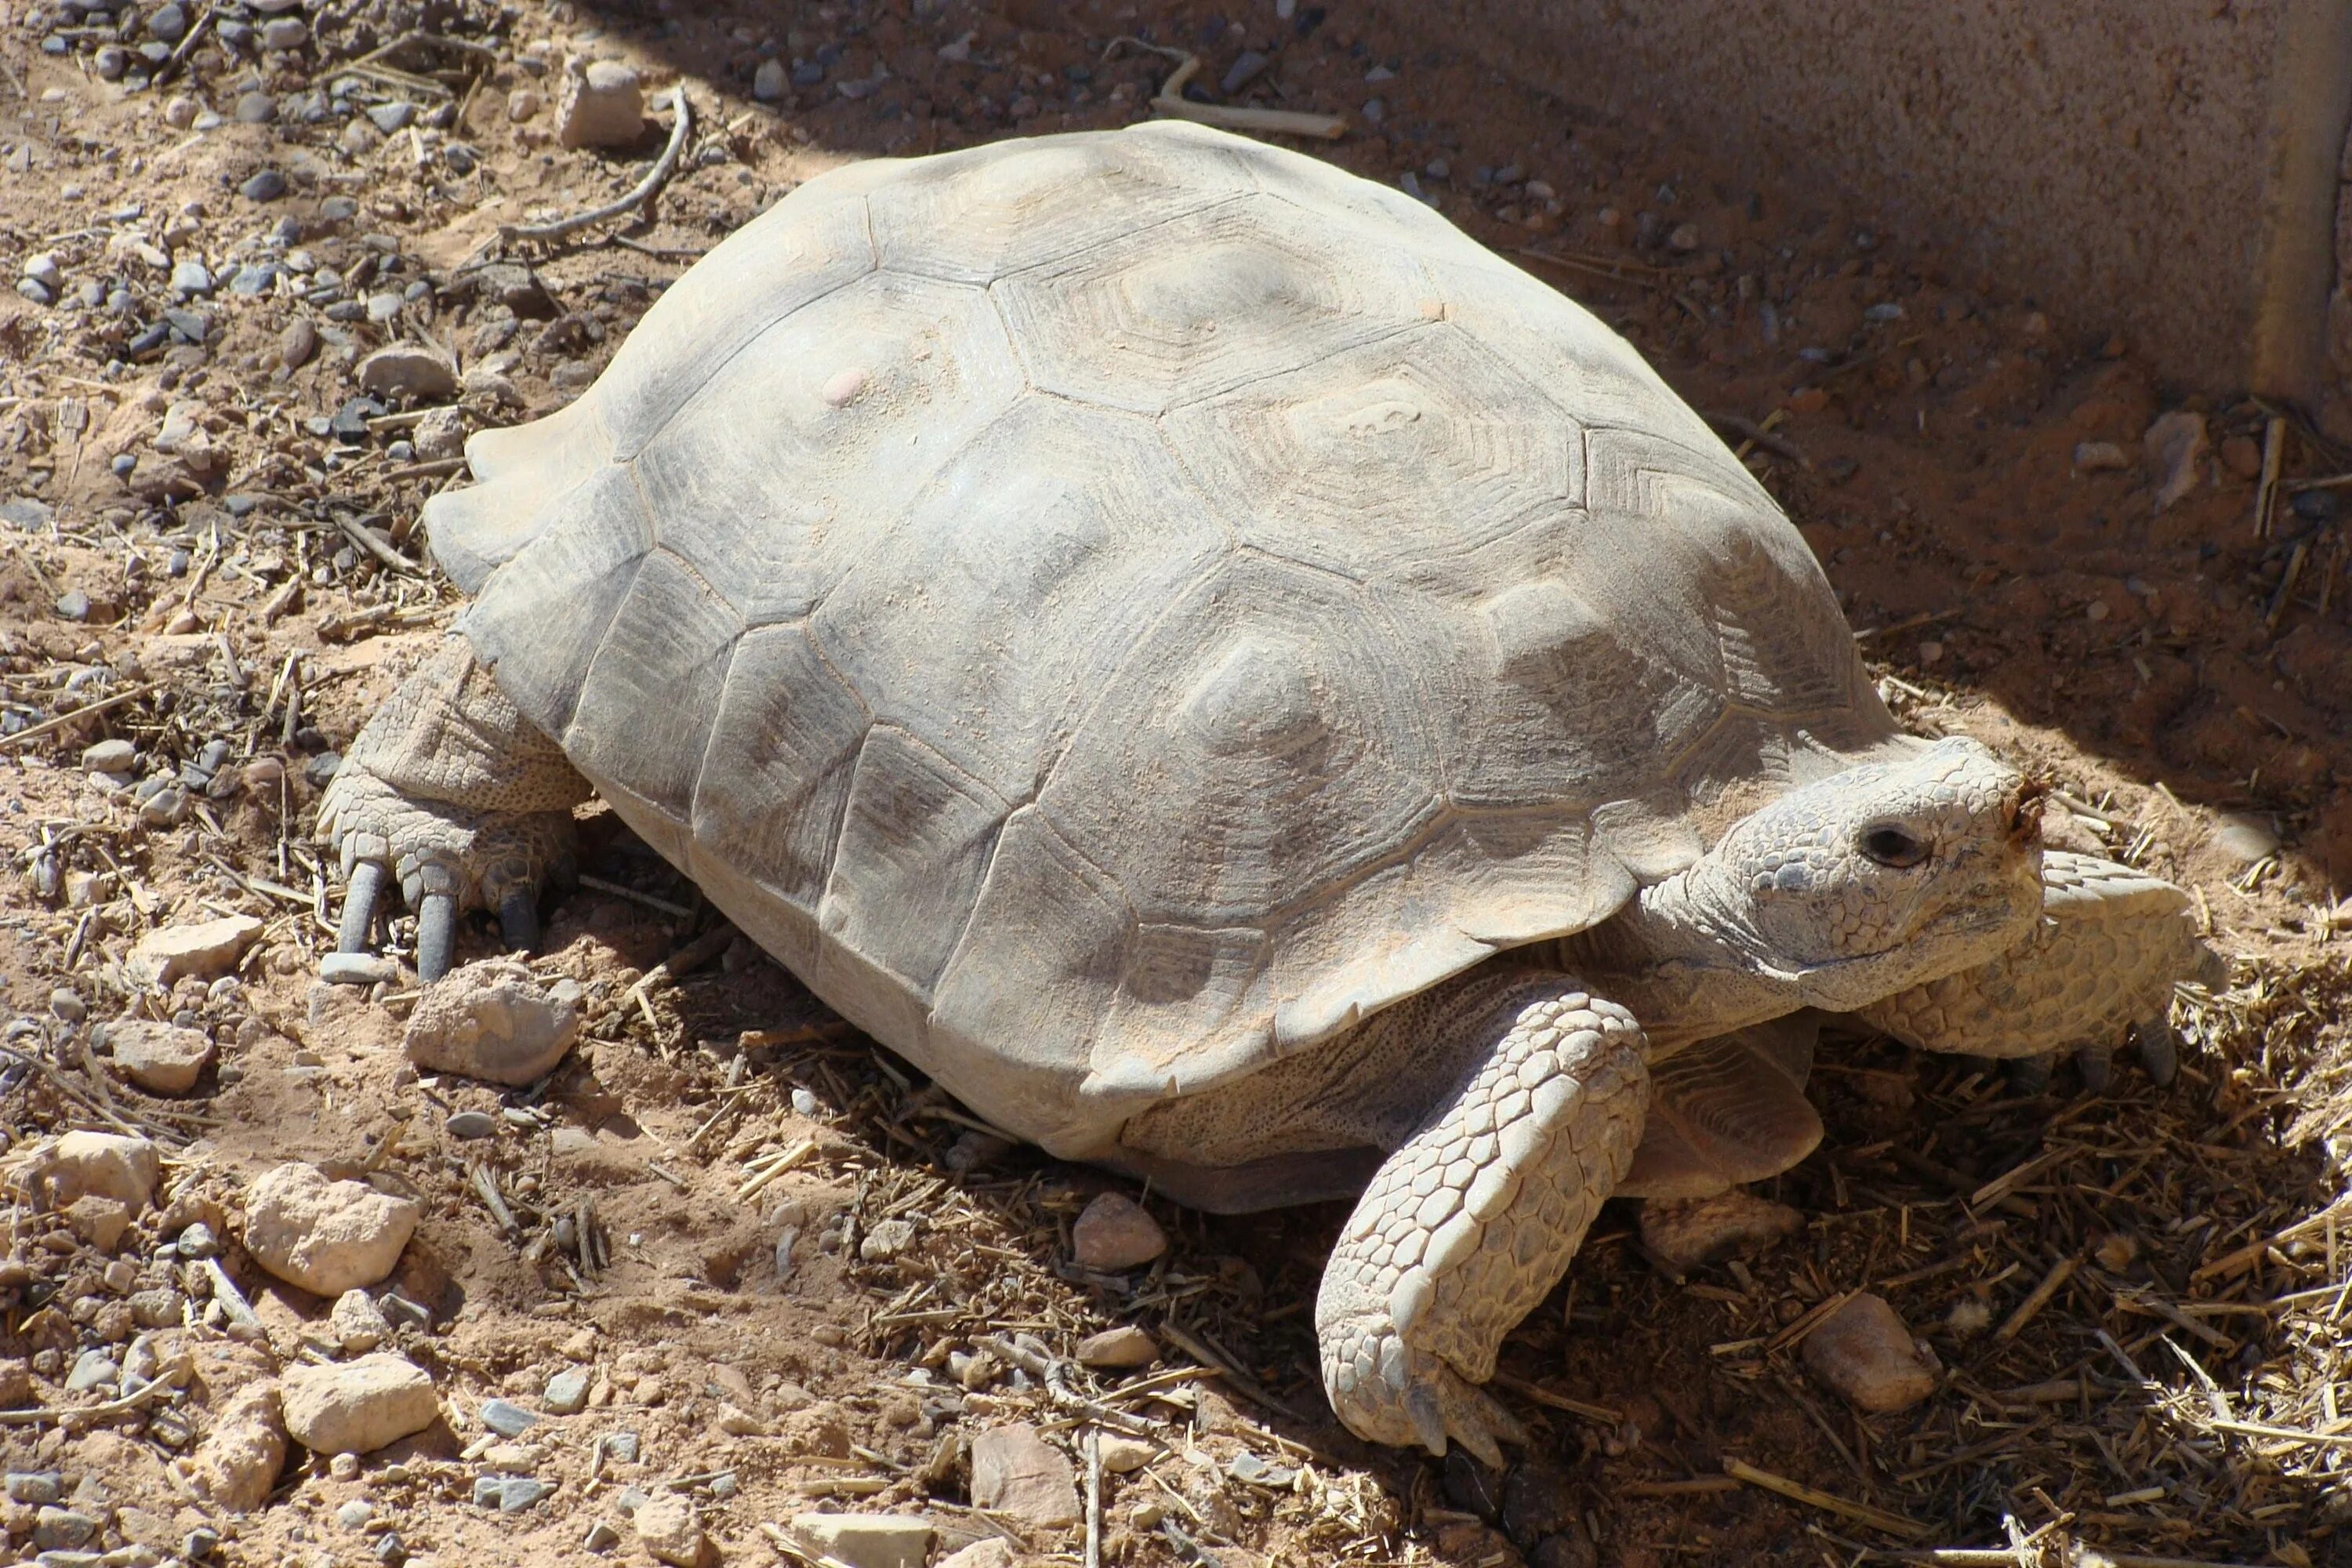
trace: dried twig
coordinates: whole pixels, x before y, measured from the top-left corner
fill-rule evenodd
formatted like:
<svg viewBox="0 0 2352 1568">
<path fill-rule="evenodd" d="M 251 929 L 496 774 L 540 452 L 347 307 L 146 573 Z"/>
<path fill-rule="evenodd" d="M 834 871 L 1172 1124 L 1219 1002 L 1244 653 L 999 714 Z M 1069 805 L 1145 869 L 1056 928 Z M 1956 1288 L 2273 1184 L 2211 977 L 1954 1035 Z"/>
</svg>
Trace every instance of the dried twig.
<svg viewBox="0 0 2352 1568">
<path fill-rule="evenodd" d="M 1198 102 L 1183 97 L 1183 89 L 1200 70 L 1199 56 L 1171 47 L 1152 44 L 1130 36 L 1113 39 L 1101 58 L 1108 62 L 1123 45 L 1156 53 L 1179 62 L 1150 101 L 1150 107 L 1164 115 L 1224 129 L 1264 134 L 1293 135 L 1333 141 L 1346 134 L 1349 123 L 1344 116 L 1291 110 Z"/>
<path fill-rule="evenodd" d="M 1726 1474 L 1737 1479 L 1884 1531 L 1916 1540 L 1930 1533 L 1928 1527 L 1915 1521 L 1830 1494 L 1756 1468 L 1727 1455 L 1721 1462 Z"/>
<path fill-rule="evenodd" d="M 651 203 L 675 171 L 691 130 L 691 113 L 688 98 L 682 86 L 673 88 L 669 95 L 674 113 L 669 139 L 661 155 L 639 184 L 619 199 L 586 212 L 540 225 L 501 225 L 498 233 L 503 241 L 556 239 L 634 211 L 642 211 L 649 220 Z"/>
</svg>

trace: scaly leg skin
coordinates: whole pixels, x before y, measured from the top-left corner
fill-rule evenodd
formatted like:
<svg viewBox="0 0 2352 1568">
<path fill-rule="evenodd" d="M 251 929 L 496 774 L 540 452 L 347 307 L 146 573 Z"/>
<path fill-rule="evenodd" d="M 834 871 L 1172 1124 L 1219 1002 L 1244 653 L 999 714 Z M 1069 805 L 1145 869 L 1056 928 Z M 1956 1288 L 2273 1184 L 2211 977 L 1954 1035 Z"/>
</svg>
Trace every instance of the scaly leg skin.
<svg viewBox="0 0 2352 1568">
<path fill-rule="evenodd" d="M 1989 963 L 1916 986 L 1860 1011 L 1862 1020 L 1916 1047 L 1995 1058 L 2045 1058 L 2057 1050 L 2074 1049 L 2086 1089 L 2100 1093 L 2107 1085 L 2112 1048 L 2129 1033 L 2153 1081 L 2168 1085 L 2177 1070 L 2177 1043 L 2168 1017 L 2176 982 L 2215 978 L 2221 961 L 2199 940 L 2183 890 L 2158 878 L 2111 862 L 2060 851 L 2044 852 L 2044 920 L 2031 938 Z M 2021 1092 L 2036 1093 L 2048 1078 L 2046 1067 L 2033 1066 L 2011 1079 Z"/>
<path fill-rule="evenodd" d="M 451 967 L 457 917 L 471 907 L 496 910 L 509 946 L 529 947 L 537 941 L 539 891 L 572 875 L 572 807 L 589 796 L 590 787 L 552 741 L 526 723 L 478 664 L 463 637 L 457 637 L 404 683 L 358 733 L 321 802 L 317 833 L 335 848 L 348 884 L 338 950 L 361 952 L 369 949 L 385 882 L 394 879 L 418 918 L 417 966 L 428 984 Z"/>
<path fill-rule="evenodd" d="M 1556 974 L 1504 992 L 1496 1005 L 1463 1015 L 1455 1026 L 1481 1031 L 1492 1044 L 1460 1090 L 1386 1161 L 1359 1201 L 1327 1266 L 1315 1312 L 1324 1378 L 1335 1413 L 1360 1437 L 1444 1454 L 1450 1437 L 1494 1468 L 1502 1464 L 1497 1437 L 1524 1442 L 1519 1423 L 1477 1386 L 1491 1378 L 1501 1341 L 1561 1277 L 1595 1214 L 1633 1162 L 1649 1092 L 1642 1030 L 1628 1012 Z"/>
</svg>

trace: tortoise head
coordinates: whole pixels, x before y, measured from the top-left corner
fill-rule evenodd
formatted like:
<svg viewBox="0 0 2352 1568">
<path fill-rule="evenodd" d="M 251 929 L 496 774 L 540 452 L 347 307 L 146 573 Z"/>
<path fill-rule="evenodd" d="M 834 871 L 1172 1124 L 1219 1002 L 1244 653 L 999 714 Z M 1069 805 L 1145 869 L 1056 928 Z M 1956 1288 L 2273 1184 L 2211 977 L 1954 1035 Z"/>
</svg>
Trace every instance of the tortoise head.
<svg viewBox="0 0 2352 1568">
<path fill-rule="evenodd" d="M 1897 760 L 1863 763 L 1784 795 L 1739 822 L 1685 875 L 1684 913 L 1736 952 L 1745 967 L 1794 987 L 1799 1004 L 1850 1011 L 1917 984 L 1989 961 L 2029 934 L 2042 913 L 2040 787 L 1975 742 L 1953 737 Z"/>
</svg>

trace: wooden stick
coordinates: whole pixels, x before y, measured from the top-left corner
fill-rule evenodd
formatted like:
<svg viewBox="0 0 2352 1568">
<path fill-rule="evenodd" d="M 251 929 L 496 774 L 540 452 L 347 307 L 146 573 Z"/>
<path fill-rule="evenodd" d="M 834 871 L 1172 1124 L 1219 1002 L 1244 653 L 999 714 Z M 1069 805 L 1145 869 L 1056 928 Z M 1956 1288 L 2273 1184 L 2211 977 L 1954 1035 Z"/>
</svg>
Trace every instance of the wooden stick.
<svg viewBox="0 0 2352 1568">
<path fill-rule="evenodd" d="M 20 743 L 57 731 L 84 718 L 145 696 L 162 689 L 167 682 L 159 679 L 142 683 L 37 724 L 0 740 L 0 743 Z"/>
<path fill-rule="evenodd" d="M 1913 1540 L 1928 1535 L 1930 1528 L 1915 1521 L 1830 1494 L 1756 1468 L 1728 1455 L 1721 1460 L 1726 1474 L 1737 1479 L 1884 1531 Z"/>
<path fill-rule="evenodd" d="M 682 87 L 674 87 L 669 95 L 674 112 L 670 136 L 662 153 L 646 177 L 621 198 L 590 211 L 541 225 L 499 226 L 499 237 L 509 241 L 519 239 L 542 241 L 559 238 L 636 209 L 649 209 L 649 205 L 675 171 L 690 131 L 692 118 L 688 99 Z"/>
<path fill-rule="evenodd" d="M 1994 1332 L 1994 1339 L 2002 1342 L 2012 1340 L 2048 1303 L 2063 1286 L 2080 1266 L 2080 1258 L 2073 1254 L 2060 1259 Z"/>
</svg>

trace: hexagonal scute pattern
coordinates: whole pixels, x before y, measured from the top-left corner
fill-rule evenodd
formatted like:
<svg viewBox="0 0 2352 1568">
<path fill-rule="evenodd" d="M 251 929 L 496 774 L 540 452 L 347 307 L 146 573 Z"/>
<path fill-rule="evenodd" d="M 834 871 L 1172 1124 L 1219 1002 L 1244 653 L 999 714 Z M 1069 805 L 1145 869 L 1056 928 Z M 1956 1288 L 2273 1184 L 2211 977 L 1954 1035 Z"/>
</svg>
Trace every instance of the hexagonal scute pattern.
<svg viewBox="0 0 2352 1568">
<path fill-rule="evenodd" d="M 1238 1079 L 1505 947 L 1584 927 L 1691 856 L 1721 801 L 1890 735 L 1818 565 L 1756 481 L 1620 338 L 1410 200 L 1307 158 L 1196 127 L 1163 124 L 859 164 L 809 183 L 681 279 L 574 409 L 481 442 L 482 484 L 434 504 L 428 525 L 479 590 L 463 625 L 509 697 L 731 916 L 844 1012 L 998 1123 L 1070 1156 L 1103 1152 L 1123 1118 L 1154 1100 Z"/>
<path fill-rule="evenodd" d="M 1433 321 L 1173 410 L 1163 422 L 1169 440 L 1203 493 L 1225 511 L 1244 542 L 1344 576 L 1412 579 L 1538 518 L 1572 513 L 1582 505 L 1583 460 L 1580 433 L 1545 395 L 1472 340 L 1443 322 Z"/>
<path fill-rule="evenodd" d="M 1381 249 L 1285 205 L 1254 195 L 1146 227 L 1055 263 L 1007 276 L 992 289 L 1039 390 L 1147 414 L 1319 362 L 1340 351 L 1422 323 L 1440 309 L 1425 270 L 1414 258 Z"/>
<path fill-rule="evenodd" d="M 808 616 L 831 585 L 879 548 L 936 471 L 1018 398 L 1023 384 L 999 318 L 978 288 L 877 273 L 856 280 L 772 325 L 707 382 L 633 467 L 661 542 L 696 562 L 706 578 L 753 626 Z"/>
<path fill-rule="evenodd" d="M 1255 184 L 1227 144 L 1154 134 L 1068 134 L 1004 142 L 908 163 L 897 176 L 869 192 L 872 231 L 881 265 L 895 271 L 983 285 L 1018 270 L 1087 252 L 1116 238 L 1251 191 Z"/>
</svg>

